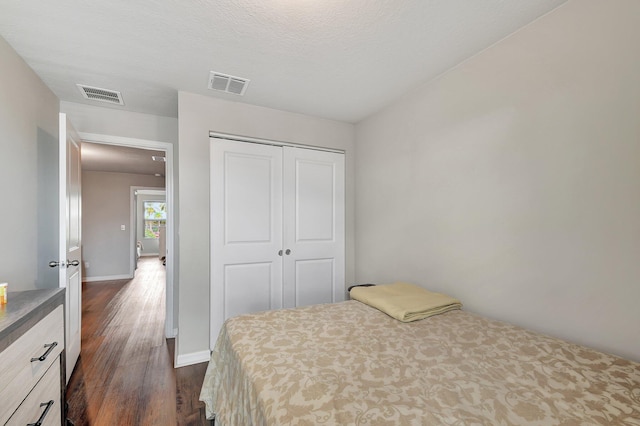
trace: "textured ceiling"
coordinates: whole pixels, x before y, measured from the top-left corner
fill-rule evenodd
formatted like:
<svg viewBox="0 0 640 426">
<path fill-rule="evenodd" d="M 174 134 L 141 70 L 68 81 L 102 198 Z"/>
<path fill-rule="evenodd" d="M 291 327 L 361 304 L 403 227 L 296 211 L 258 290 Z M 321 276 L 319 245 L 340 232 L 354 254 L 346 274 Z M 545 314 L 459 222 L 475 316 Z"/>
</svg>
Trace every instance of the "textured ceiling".
<svg viewBox="0 0 640 426">
<path fill-rule="evenodd" d="M 166 116 L 177 116 L 177 91 L 184 91 L 349 122 L 356 122 L 381 108 L 420 83 L 432 79 L 563 3 L 567 0 L 169 0 L 112 0 L 106 1 L 66 0 L 46 1 L 0 0 L 0 33 L 29 64 L 61 100 L 118 108 Z M 252 80 L 245 96 L 217 93 L 206 88 L 210 69 Z M 120 107 L 84 100 L 76 86 L 76 82 L 121 91 L 126 106 Z"/>
</svg>

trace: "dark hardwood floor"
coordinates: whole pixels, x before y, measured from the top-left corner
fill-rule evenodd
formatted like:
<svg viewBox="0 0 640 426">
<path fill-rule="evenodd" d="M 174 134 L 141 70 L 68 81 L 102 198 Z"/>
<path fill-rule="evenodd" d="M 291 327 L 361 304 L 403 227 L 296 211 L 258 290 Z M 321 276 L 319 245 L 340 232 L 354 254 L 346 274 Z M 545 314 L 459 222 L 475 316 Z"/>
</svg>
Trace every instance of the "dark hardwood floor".
<svg viewBox="0 0 640 426">
<path fill-rule="evenodd" d="M 69 406 L 68 417 L 76 426 L 91 425 L 208 425 L 204 413 L 204 406 L 198 398 L 207 363 L 173 369 L 174 340 L 164 338 L 165 298 L 165 271 L 161 262 L 155 257 L 141 258 L 133 280 L 126 280 L 83 283 L 82 336 L 81 354 L 68 385 L 66 397 Z"/>
</svg>

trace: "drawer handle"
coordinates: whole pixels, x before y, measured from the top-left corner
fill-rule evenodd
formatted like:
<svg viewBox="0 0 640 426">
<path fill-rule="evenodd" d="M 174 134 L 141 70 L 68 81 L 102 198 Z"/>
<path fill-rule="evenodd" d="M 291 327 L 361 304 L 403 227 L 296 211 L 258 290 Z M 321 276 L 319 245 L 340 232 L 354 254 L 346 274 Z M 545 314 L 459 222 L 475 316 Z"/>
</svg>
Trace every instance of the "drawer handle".
<svg viewBox="0 0 640 426">
<path fill-rule="evenodd" d="M 46 352 L 42 355 L 39 357 L 35 358 L 31 358 L 30 362 L 40 361 L 44 361 L 55 347 L 56 347 L 58 343 L 54 341 L 53 343 L 44 345 L 45 348 L 48 348 Z"/>
<path fill-rule="evenodd" d="M 41 426 L 43 423 L 50 409 L 53 405 L 54 404 L 54 400 L 50 400 L 49 402 L 40 404 L 40 408 L 41 407 L 47 406 L 46 407 L 44 411 L 39 418 L 36 423 L 31 423 L 26 426 Z"/>
</svg>

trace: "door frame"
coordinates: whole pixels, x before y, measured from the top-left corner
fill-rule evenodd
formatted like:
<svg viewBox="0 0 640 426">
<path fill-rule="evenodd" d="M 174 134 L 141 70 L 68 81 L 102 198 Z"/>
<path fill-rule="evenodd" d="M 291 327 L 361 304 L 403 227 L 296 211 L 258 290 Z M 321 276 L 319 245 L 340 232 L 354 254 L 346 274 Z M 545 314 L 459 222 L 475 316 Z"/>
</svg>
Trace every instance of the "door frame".
<svg viewBox="0 0 640 426">
<path fill-rule="evenodd" d="M 160 195 L 164 196 L 164 201 L 166 206 L 166 190 L 154 187 L 138 186 L 130 186 L 130 228 L 131 230 L 130 247 L 135 247 L 138 240 L 138 209 L 138 195 Z M 131 259 L 130 269 L 130 273 L 133 278 L 137 266 L 135 248 L 134 248 L 132 253 L 133 255 Z"/>
<path fill-rule="evenodd" d="M 153 150 L 165 150 L 166 163 L 165 168 L 165 185 L 167 209 L 167 217 L 166 226 L 167 230 L 166 241 L 167 252 L 166 257 L 166 279 L 165 304 L 166 308 L 165 319 L 165 338 L 174 338 L 177 334 L 174 315 L 174 283 L 175 247 L 174 232 L 175 228 L 174 189 L 174 147 L 173 143 L 150 140 L 82 132 L 78 132 L 81 141 L 86 142 Z M 130 259 L 131 265 L 130 270 L 133 276 L 134 266 L 133 261 L 135 254 L 135 247 L 130 244 Z"/>
<path fill-rule="evenodd" d="M 283 147 L 287 146 L 289 147 L 305 149 L 311 149 L 317 151 L 333 152 L 336 153 L 346 154 L 345 149 L 337 149 L 312 145 L 309 145 L 287 142 L 267 139 L 243 136 L 219 132 L 211 131 L 209 133 L 209 139 L 213 138 L 220 139 L 225 139 L 234 141 L 268 145 Z"/>
</svg>

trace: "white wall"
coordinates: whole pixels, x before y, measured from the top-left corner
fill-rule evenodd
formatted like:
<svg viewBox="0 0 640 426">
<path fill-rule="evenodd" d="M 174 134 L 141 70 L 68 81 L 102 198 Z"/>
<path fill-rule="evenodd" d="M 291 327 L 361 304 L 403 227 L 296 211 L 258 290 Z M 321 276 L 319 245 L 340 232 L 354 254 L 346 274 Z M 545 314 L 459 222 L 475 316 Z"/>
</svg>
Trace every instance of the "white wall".
<svg viewBox="0 0 640 426">
<path fill-rule="evenodd" d="M 640 2 L 636 1 L 573 0 L 357 125 L 356 210 L 357 279 L 361 282 L 411 281 L 461 298 L 467 309 L 640 361 L 640 308 L 640 138 Z"/>
<path fill-rule="evenodd" d="M 180 213 L 180 261 L 179 332 L 177 342 L 178 361 L 190 359 L 190 355 L 208 353 L 209 339 L 209 131 L 213 131 L 318 146 L 342 149 L 346 150 L 347 230 L 347 283 L 353 282 L 354 272 L 353 264 L 354 218 L 354 125 L 327 120 L 260 107 L 180 92 L 179 97 L 180 199 L 179 207 Z"/>
<path fill-rule="evenodd" d="M 58 127 L 59 100 L 6 42 L 0 36 L 0 192 L 2 199 L 0 206 L 0 282 L 9 282 L 9 291 L 26 290 L 37 288 L 54 288 L 58 286 L 58 270 L 46 267 L 49 260 L 57 260 L 58 245 L 57 238 L 58 221 L 57 180 Z"/>
<path fill-rule="evenodd" d="M 130 229 L 131 205 L 131 187 L 134 186 L 164 189 L 164 178 L 147 175 L 88 171 L 82 171 L 82 256 L 85 267 L 83 271 L 83 279 L 88 280 L 118 279 L 129 277 L 131 261 L 131 233 L 136 231 Z M 125 230 L 121 230 L 121 225 L 125 225 Z M 87 261 L 91 267 L 86 268 Z"/>
</svg>

